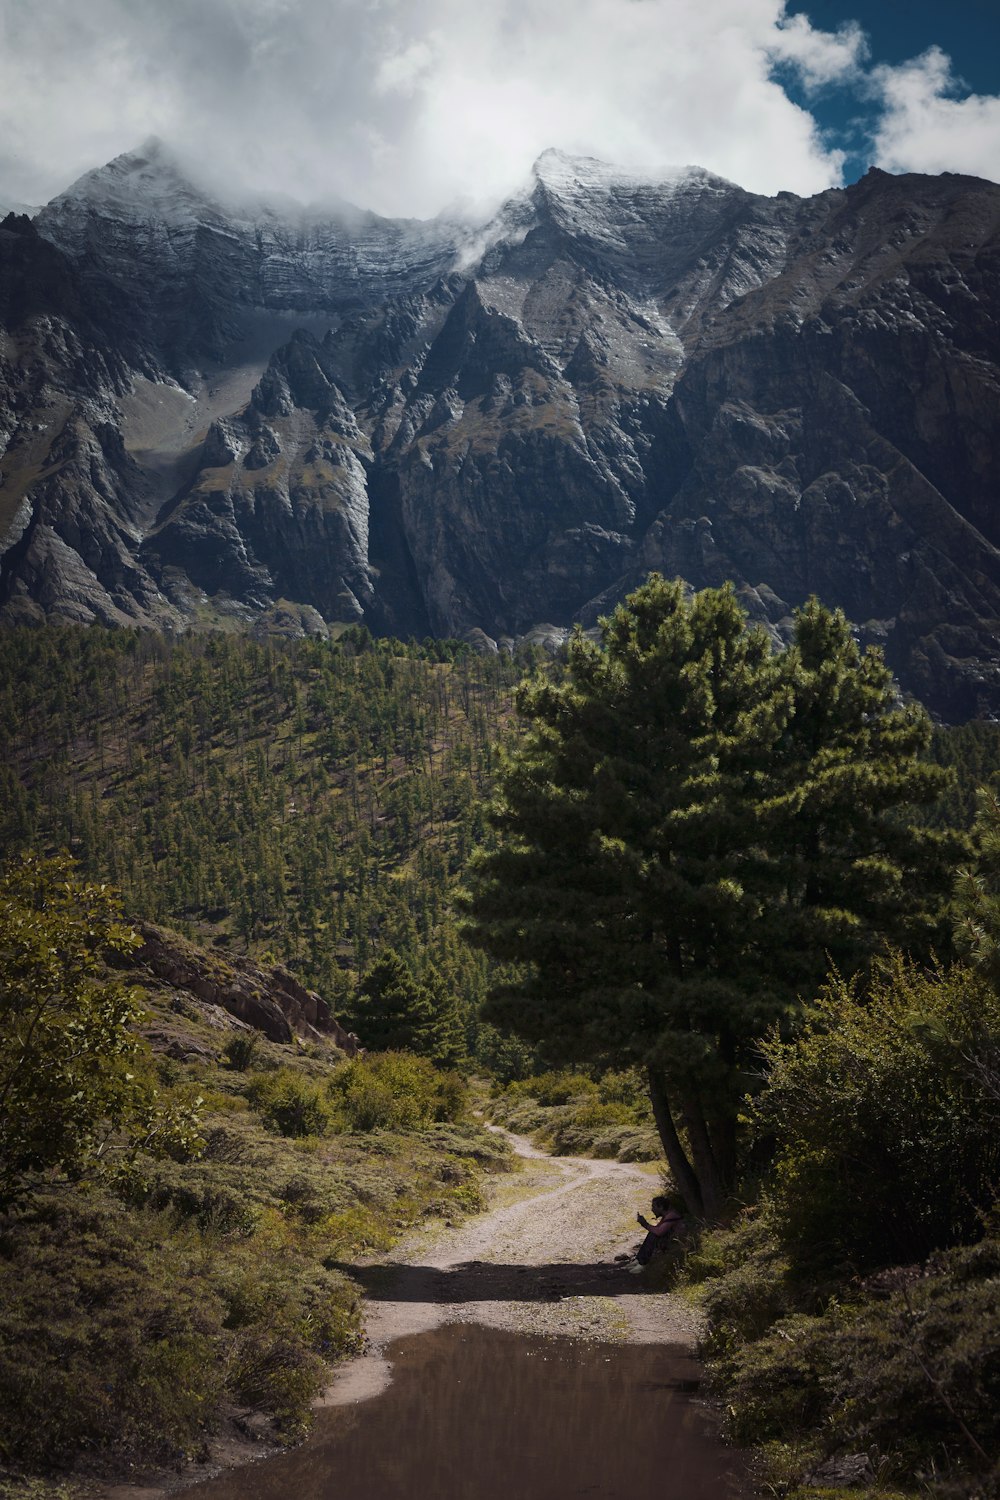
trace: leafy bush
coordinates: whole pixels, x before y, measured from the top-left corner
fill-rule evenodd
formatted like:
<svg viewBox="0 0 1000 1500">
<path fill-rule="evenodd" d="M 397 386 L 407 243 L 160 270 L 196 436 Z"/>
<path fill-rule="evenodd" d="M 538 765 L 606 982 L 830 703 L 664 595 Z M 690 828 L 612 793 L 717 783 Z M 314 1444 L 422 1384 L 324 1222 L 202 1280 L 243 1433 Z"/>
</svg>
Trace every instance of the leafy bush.
<svg viewBox="0 0 1000 1500">
<path fill-rule="evenodd" d="M 832 1383 L 837 1341 L 844 1330 L 837 1320 L 793 1313 L 774 1324 L 754 1342 L 740 1346 L 734 1355 L 726 1392 L 729 1438 L 740 1444 L 761 1444 L 773 1440 L 791 1441 L 819 1427 L 826 1412 L 828 1386 Z"/>
<path fill-rule="evenodd" d="M 223 1055 L 230 1067 L 235 1071 L 244 1072 L 252 1065 L 259 1050 L 260 1040 L 259 1032 L 251 1031 L 237 1033 L 226 1044 L 223 1049 Z"/>
<path fill-rule="evenodd" d="M 787 1260 L 770 1224 L 760 1215 L 746 1214 L 731 1229 L 708 1232 L 687 1252 L 683 1279 L 688 1283 L 704 1282 L 701 1301 L 709 1320 L 704 1350 L 715 1362 L 717 1373 L 727 1373 L 727 1360 L 745 1344 L 759 1339 L 777 1319 L 797 1307 L 796 1290 L 789 1285 Z"/>
<path fill-rule="evenodd" d="M 280 1068 L 274 1071 L 254 1075 L 249 1083 L 247 1093 L 252 1106 L 257 1110 L 268 1127 L 287 1137 L 301 1137 L 324 1134 L 329 1127 L 332 1116 L 326 1093 L 320 1084 L 291 1068 Z"/>
<path fill-rule="evenodd" d="M 366 1206 L 357 1206 L 331 1214 L 323 1220 L 321 1226 L 323 1238 L 330 1259 L 334 1261 L 347 1255 L 389 1249 L 395 1242 L 397 1235 L 397 1225 L 385 1216 Z"/>
<path fill-rule="evenodd" d="M 512 1086 L 511 1090 L 513 1094 L 521 1093 L 529 1095 L 546 1107 L 563 1105 L 582 1096 L 598 1098 L 598 1087 L 594 1081 L 584 1074 L 563 1071 L 545 1073 Z"/>
<path fill-rule="evenodd" d="M 241 1195 L 224 1186 L 211 1183 L 183 1182 L 170 1185 L 161 1181 L 140 1195 L 148 1207 L 154 1210 L 169 1212 L 179 1222 L 191 1219 L 204 1234 L 245 1236 L 253 1233 L 257 1218 L 252 1208 Z"/>
<path fill-rule="evenodd" d="M 598 1093 L 602 1102 L 627 1106 L 631 1118 L 637 1123 L 653 1123 L 648 1086 L 638 1069 L 632 1068 L 623 1070 L 610 1071 L 602 1075 L 598 1082 Z"/>
<path fill-rule="evenodd" d="M 837 980 L 830 985 L 797 1040 L 767 1043 L 770 1078 L 755 1106 L 756 1130 L 775 1144 L 775 1170 L 758 1211 L 703 1239 L 688 1255 L 685 1276 L 699 1283 L 709 1326 L 703 1346 L 736 1441 L 765 1445 L 782 1457 L 772 1481 L 794 1485 L 829 1457 L 869 1453 L 881 1476 L 945 1496 L 1000 1494 L 1000 1345 L 1000 1259 L 996 1199 L 1000 1175 L 1000 1090 L 997 1086 L 1000 997 L 963 968 L 925 972 L 897 958 L 882 963 L 864 992 Z"/>
<path fill-rule="evenodd" d="M 1000 1100 L 989 1064 L 1000 1039 L 1000 997 L 964 968 L 924 972 L 896 957 L 881 967 L 863 996 L 854 985 L 834 980 L 812 1013 L 803 1035 L 793 1042 L 768 1042 L 769 1082 L 755 1109 L 758 1130 L 774 1134 L 777 1145 L 772 1217 L 797 1269 L 818 1279 L 923 1259 L 934 1249 L 976 1239 L 1000 1181 Z"/>
<path fill-rule="evenodd" d="M 139 945 L 138 936 L 122 922 L 119 900 L 109 886 L 82 881 L 69 857 L 42 858 L 27 853 L 0 873 L 0 1201 L 14 1201 L 34 1173 L 55 1168 L 77 1178 L 141 1149 L 160 1153 L 191 1154 L 200 1147 L 195 1109 L 164 1109 L 148 1069 L 141 1065 L 149 1051 L 133 1031 L 142 1013 L 140 992 L 123 984 L 105 969 L 105 953 L 126 954 Z"/>
<path fill-rule="evenodd" d="M 468 1090 L 458 1074 L 440 1072 L 428 1059 L 405 1052 L 387 1052 L 360 1059 L 353 1059 L 334 1070 L 329 1085 L 329 1096 L 341 1129 L 366 1132 L 385 1128 L 411 1130 L 435 1122 L 453 1121 L 459 1118 L 465 1106 Z"/>
<path fill-rule="evenodd" d="M 732 1350 L 727 1362 L 725 1391 L 731 1437 L 743 1444 L 798 1440 L 813 1463 L 841 1452 L 867 1452 L 880 1456 L 883 1469 L 907 1483 L 934 1473 L 959 1484 L 959 1492 L 968 1494 L 968 1475 L 1000 1477 L 994 1456 L 1000 1451 L 1000 1353 L 995 1334 L 1000 1318 L 1000 1241 L 990 1236 L 978 1245 L 938 1254 L 924 1268 L 893 1272 L 881 1283 L 857 1289 L 849 1303 L 833 1303 L 821 1316 L 796 1312 L 779 1317 L 762 1335 Z"/>
<path fill-rule="evenodd" d="M 993 1233 L 975 1245 L 933 1255 L 921 1270 L 892 1273 L 852 1313 L 843 1337 L 835 1343 L 837 1385 L 831 1393 L 828 1418 L 831 1445 L 854 1444 L 891 1454 L 906 1474 L 928 1469 L 935 1453 L 945 1455 L 953 1471 L 981 1474 L 991 1471 L 1000 1482 L 1000 1346 L 995 1333 L 1000 1324 L 1000 1240 Z"/>
<path fill-rule="evenodd" d="M 283 1247 L 282 1252 L 237 1262 L 236 1274 L 221 1286 L 226 1304 L 224 1326 L 234 1333 L 227 1361 L 227 1389 L 236 1400 L 274 1414 L 284 1434 L 299 1436 L 307 1424 L 310 1403 L 323 1383 L 326 1361 L 358 1346 L 357 1293 L 340 1273 L 313 1265 L 306 1267 L 299 1256 Z"/>
<path fill-rule="evenodd" d="M 128 1213 L 107 1200 L 65 1201 L 52 1197 L 37 1201 L 17 1219 L 5 1222 L 0 1273 L 0 1449 L 8 1460 L 59 1467 L 81 1450 L 124 1449 L 167 1460 L 188 1451 L 201 1440 L 204 1415 L 221 1392 L 221 1373 L 210 1353 L 220 1330 L 220 1307 L 204 1277 L 195 1275 L 190 1252 L 164 1238 L 156 1216 Z"/>
<path fill-rule="evenodd" d="M 223 1396 L 258 1407 L 273 1416 L 289 1436 L 299 1434 L 324 1377 L 325 1362 L 357 1346 L 359 1297 L 351 1283 L 288 1238 L 270 1246 L 265 1238 L 227 1237 L 213 1224 L 211 1234 L 173 1233 L 173 1215 L 127 1208 L 111 1198 L 65 1194 L 37 1198 L 16 1217 L 0 1221 L 0 1450 L 6 1461 L 48 1468 L 69 1465 L 80 1452 L 126 1454 L 134 1460 L 172 1462 L 200 1448 Z"/>
</svg>

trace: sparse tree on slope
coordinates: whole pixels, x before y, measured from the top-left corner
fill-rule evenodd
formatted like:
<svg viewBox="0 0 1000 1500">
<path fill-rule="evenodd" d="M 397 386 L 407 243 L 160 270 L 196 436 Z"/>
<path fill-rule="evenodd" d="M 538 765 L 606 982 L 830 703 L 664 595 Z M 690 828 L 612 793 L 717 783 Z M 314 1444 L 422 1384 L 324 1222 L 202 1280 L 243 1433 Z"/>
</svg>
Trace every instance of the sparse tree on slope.
<svg viewBox="0 0 1000 1500">
<path fill-rule="evenodd" d="M 605 622 L 603 644 L 573 639 L 566 682 L 535 681 L 520 691 L 519 706 L 531 727 L 505 769 L 494 819 L 500 845 L 474 863 L 467 901 L 468 936 L 497 958 L 529 965 L 524 981 L 493 992 L 486 1015 L 561 1061 L 646 1065 L 655 1116 L 673 1175 L 692 1212 L 715 1218 L 736 1182 L 738 1109 L 756 1068 L 755 1042 L 815 992 L 831 960 L 846 973 L 858 971 L 886 939 L 914 947 L 928 944 L 953 851 L 947 836 L 913 828 L 900 809 L 937 796 L 944 773 L 916 760 L 930 730 L 922 710 L 896 707 L 890 676 L 877 652 L 860 653 L 843 618 L 812 602 L 798 615 L 794 645 L 775 655 L 764 632 L 749 627 L 731 587 L 687 597 L 683 586 L 654 576 Z"/>
</svg>

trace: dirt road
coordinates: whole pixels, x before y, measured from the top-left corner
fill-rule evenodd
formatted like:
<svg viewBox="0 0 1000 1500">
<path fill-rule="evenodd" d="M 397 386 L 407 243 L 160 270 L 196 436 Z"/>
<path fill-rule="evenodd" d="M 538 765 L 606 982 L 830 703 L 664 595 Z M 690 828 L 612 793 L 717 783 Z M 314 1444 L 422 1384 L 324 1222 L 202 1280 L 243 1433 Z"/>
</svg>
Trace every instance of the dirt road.
<svg viewBox="0 0 1000 1500">
<path fill-rule="evenodd" d="M 697 1331 L 697 1318 L 677 1296 L 650 1291 L 645 1276 L 633 1276 L 614 1263 L 615 1255 L 629 1251 L 642 1235 L 636 1223 L 636 1210 L 646 1211 L 659 1182 L 654 1171 L 644 1166 L 589 1159 L 548 1157 L 524 1138 L 507 1135 L 525 1168 L 500 1186 L 490 1210 L 457 1229 L 420 1232 L 399 1244 L 386 1264 L 351 1269 L 366 1291 L 368 1352 L 339 1371 L 324 1400 L 328 1405 L 354 1402 L 381 1391 L 392 1376 L 385 1350 L 395 1338 L 432 1329 L 447 1321 L 475 1322 L 526 1333 L 580 1337 L 602 1342 L 693 1344 Z"/>
<path fill-rule="evenodd" d="M 406 1236 L 379 1265 L 351 1265 L 350 1272 L 366 1291 L 366 1352 L 339 1369 L 320 1404 L 332 1406 L 360 1402 L 388 1387 L 393 1375 L 387 1346 L 405 1335 L 429 1331 L 447 1322 L 472 1322 L 523 1333 L 572 1337 L 606 1343 L 693 1345 L 698 1327 L 696 1316 L 677 1296 L 650 1290 L 645 1275 L 633 1276 L 614 1263 L 615 1255 L 630 1252 L 641 1236 L 635 1212 L 647 1212 L 660 1180 L 652 1167 L 582 1158 L 551 1158 L 525 1139 L 503 1132 L 523 1161 L 523 1171 L 496 1180 L 491 1209 L 458 1227 L 441 1225 Z M 102 1491 L 99 1500 L 161 1500 L 192 1483 L 191 1474 L 165 1477 L 149 1485 L 112 1484 Z M 213 1444 L 211 1475 L 274 1452 L 249 1442 L 227 1440 Z"/>
</svg>

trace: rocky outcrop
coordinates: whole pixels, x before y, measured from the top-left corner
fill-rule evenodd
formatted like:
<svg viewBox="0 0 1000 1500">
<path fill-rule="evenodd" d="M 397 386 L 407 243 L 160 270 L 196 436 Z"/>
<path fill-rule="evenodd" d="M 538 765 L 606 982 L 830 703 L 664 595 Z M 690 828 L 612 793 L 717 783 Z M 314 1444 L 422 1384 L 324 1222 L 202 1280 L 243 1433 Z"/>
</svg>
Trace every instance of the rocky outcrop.
<svg viewBox="0 0 1000 1500">
<path fill-rule="evenodd" d="M 147 973 L 161 984 L 223 1010 L 279 1043 L 290 1043 L 296 1037 L 328 1040 L 352 1057 L 359 1051 L 358 1039 L 339 1025 L 328 1004 L 316 992 L 306 989 L 282 966 L 265 968 L 242 956 L 221 958 L 196 948 L 175 934 L 149 923 L 135 924 L 143 945 L 130 956 L 129 965 Z"/>
<path fill-rule="evenodd" d="M 0 620 L 58 618 L 181 628 L 192 623 L 294 634 L 362 620 L 378 632 L 505 638 L 588 624 L 654 567 L 700 586 L 732 577 L 751 611 L 781 639 L 795 607 L 813 592 L 849 613 L 864 639 L 881 644 L 902 683 L 948 719 L 1000 713 L 1000 422 L 1000 187 L 971 178 L 869 175 L 856 185 L 811 197 L 760 198 L 696 168 L 654 183 L 551 151 L 538 160 L 530 182 L 485 226 L 391 222 L 344 208 L 323 217 L 221 205 L 187 181 L 160 145 L 153 143 L 86 177 L 31 221 L 11 216 L 0 229 L 0 311 L 13 336 L 0 346 Z"/>
</svg>

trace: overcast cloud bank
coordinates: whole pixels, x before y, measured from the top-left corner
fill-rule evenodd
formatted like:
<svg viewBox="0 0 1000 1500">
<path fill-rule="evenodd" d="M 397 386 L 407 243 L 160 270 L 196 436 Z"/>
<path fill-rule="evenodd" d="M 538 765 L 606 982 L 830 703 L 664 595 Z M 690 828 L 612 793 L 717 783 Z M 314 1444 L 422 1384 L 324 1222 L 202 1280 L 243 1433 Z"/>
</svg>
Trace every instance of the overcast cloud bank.
<svg viewBox="0 0 1000 1500">
<path fill-rule="evenodd" d="M 0 198 L 43 202 L 82 173 L 157 133 L 189 159 L 210 164 L 218 186 L 234 195 L 279 192 L 310 202 L 339 197 L 386 214 L 428 216 L 457 201 L 487 205 L 524 181 L 532 160 L 547 146 L 591 154 L 648 174 L 670 165 L 699 164 L 754 191 L 811 193 L 841 182 L 845 153 L 820 133 L 811 114 L 789 98 L 781 82 L 792 74 L 805 91 L 851 86 L 874 109 L 872 160 L 890 170 L 955 170 L 995 176 L 1000 155 L 1000 97 L 957 96 L 948 58 L 938 49 L 895 69 L 874 64 L 859 25 L 824 33 L 800 15 L 788 18 L 782 0 L 573 0 L 496 0 L 487 7 L 454 0 L 116 0 L 0 0 Z"/>
</svg>

